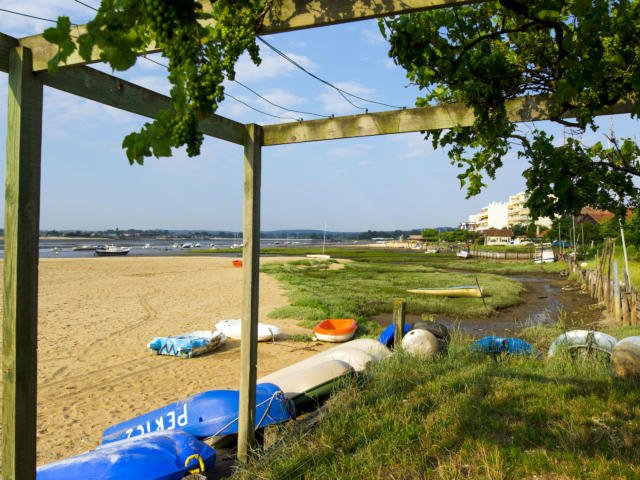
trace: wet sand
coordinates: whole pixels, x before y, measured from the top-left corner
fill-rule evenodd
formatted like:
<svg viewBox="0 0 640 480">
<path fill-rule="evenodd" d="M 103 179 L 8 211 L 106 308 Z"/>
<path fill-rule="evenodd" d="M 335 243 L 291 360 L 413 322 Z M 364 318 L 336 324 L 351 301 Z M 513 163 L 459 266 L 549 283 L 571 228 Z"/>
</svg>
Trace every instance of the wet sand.
<svg viewBox="0 0 640 480">
<path fill-rule="evenodd" d="M 154 355 L 147 351 L 146 344 L 155 336 L 175 335 L 196 330 L 214 330 L 217 321 L 241 317 L 242 269 L 233 267 L 230 258 L 210 257 L 113 257 L 109 258 L 41 259 L 39 280 L 37 465 L 41 465 L 92 449 L 100 443 L 102 432 L 111 425 L 204 390 L 237 388 L 239 380 L 240 341 L 230 340 L 215 352 L 187 360 L 175 357 Z M 260 343 L 258 351 L 258 376 L 268 374 L 327 348 L 325 344 L 306 351 L 302 343 L 284 342 Z M 288 303 L 281 287 L 272 277 L 260 274 L 260 321 L 279 326 L 284 334 L 309 333 L 293 320 L 266 319 L 269 312 Z M 272 257 L 262 259 L 262 264 L 283 259 Z"/>
</svg>

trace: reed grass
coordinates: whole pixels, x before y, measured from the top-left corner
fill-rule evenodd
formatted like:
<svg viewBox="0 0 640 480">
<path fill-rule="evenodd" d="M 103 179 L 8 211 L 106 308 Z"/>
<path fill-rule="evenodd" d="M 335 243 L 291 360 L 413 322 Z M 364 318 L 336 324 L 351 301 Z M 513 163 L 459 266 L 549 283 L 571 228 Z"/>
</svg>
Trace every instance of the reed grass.
<svg viewBox="0 0 640 480">
<path fill-rule="evenodd" d="M 377 313 L 391 313 L 393 306 L 393 299 L 407 298 L 407 313 L 418 314 L 441 314 L 456 318 L 488 316 L 500 309 L 520 304 L 523 287 L 520 282 L 495 275 L 482 273 L 472 276 L 459 273 L 444 272 L 428 266 L 414 263 L 405 264 L 349 262 L 339 269 L 330 269 L 331 261 L 317 261 L 304 259 L 285 263 L 277 262 L 263 265 L 261 271 L 272 275 L 283 283 L 291 304 L 269 313 L 270 318 L 291 318 L 300 320 L 300 325 L 311 328 L 325 318 L 355 318 L 359 323 L 358 336 L 379 334 L 380 327 L 369 318 Z M 454 298 L 407 293 L 407 289 L 421 287 L 444 287 L 476 284 L 476 279 L 484 291 L 484 298 Z"/>
</svg>

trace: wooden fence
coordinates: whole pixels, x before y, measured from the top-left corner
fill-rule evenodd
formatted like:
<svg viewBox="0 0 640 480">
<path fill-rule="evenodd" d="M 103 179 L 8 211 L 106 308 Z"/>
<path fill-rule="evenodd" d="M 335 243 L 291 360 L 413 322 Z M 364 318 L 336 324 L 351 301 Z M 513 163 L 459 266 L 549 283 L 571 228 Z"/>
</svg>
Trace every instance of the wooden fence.
<svg viewBox="0 0 640 480">
<path fill-rule="evenodd" d="M 631 284 L 630 279 L 624 274 L 625 281 L 621 282 L 619 278 L 619 270 L 618 263 L 613 261 L 615 245 L 610 239 L 606 239 L 601 254 L 597 255 L 596 270 L 587 270 L 579 266 L 574 257 L 567 257 L 570 272 L 577 272 L 584 287 L 592 298 L 596 299 L 604 305 L 608 312 L 613 314 L 617 324 L 624 326 L 629 325 L 638 326 L 638 292 Z"/>
</svg>

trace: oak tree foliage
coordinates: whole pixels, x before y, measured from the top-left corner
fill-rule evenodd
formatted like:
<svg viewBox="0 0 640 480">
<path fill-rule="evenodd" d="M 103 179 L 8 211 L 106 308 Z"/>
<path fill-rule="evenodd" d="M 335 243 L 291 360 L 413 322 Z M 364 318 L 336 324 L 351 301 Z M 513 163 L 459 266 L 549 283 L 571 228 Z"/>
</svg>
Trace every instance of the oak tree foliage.
<svg viewBox="0 0 640 480">
<path fill-rule="evenodd" d="M 427 132 L 426 138 L 432 140 L 434 148 L 447 147 L 451 162 L 464 170 L 458 176 L 469 197 L 484 188 L 483 175 L 494 179 L 506 154 L 514 148 L 529 163 L 524 175 L 530 196 L 528 205 L 534 217 L 578 212 L 585 204 L 623 214 L 627 206 L 638 206 L 638 181 L 640 177 L 639 149 L 634 140 L 610 138 L 606 147 L 600 142 L 588 147 L 572 137 L 564 144 L 537 127 L 522 129 L 508 119 L 505 101 L 528 95 L 543 95 L 548 98 L 550 119 L 580 134 L 597 128 L 594 119 L 598 111 L 623 99 L 637 100 L 640 89 L 640 0 L 499 0 L 452 8 L 433 10 L 380 20 L 381 31 L 390 41 L 390 56 L 407 71 L 408 78 L 425 92 L 417 101 L 418 106 L 461 102 L 473 107 L 477 119 L 472 126 Z M 640 111 L 640 106 L 636 105 L 633 112 L 635 118 Z"/>
</svg>

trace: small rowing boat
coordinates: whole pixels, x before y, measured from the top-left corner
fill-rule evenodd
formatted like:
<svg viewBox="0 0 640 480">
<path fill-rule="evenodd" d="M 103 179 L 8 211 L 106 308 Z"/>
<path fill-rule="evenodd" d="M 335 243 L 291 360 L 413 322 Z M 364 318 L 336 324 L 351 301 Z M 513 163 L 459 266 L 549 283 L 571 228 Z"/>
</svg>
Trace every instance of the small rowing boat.
<svg viewBox="0 0 640 480">
<path fill-rule="evenodd" d="M 344 342 L 349 340 L 353 337 L 357 327 L 357 322 L 353 319 L 326 319 L 314 327 L 314 333 L 318 340 L 328 342 Z"/>
<path fill-rule="evenodd" d="M 440 296 L 457 297 L 474 297 L 481 298 L 483 295 L 483 289 L 477 286 L 458 286 L 454 287 L 423 288 L 409 289 L 406 292 Z"/>
<path fill-rule="evenodd" d="M 214 350 L 226 342 L 226 337 L 221 331 L 196 331 L 181 335 L 164 337 L 155 337 L 147 346 L 152 352 L 161 355 L 170 355 L 188 358 L 206 353 Z"/>
<path fill-rule="evenodd" d="M 240 340 L 241 338 L 241 319 L 234 319 L 230 320 L 225 320 L 221 321 L 216 324 L 216 329 L 221 332 L 229 338 Z M 258 328 L 257 337 L 258 341 L 274 340 L 281 332 L 280 328 L 276 326 L 260 323 L 258 323 Z"/>
<path fill-rule="evenodd" d="M 159 431 L 145 436 L 128 439 L 99 446 L 95 449 L 76 456 L 38 467 L 36 474 L 37 480 L 65 480 L 75 478 L 96 480 L 135 479 L 142 478 L 152 480 L 179 480 L 192 473 L 204 473 L 213 468 L 216 460 L 216 450 L 189 434 L 181 431 Z"/>
</svg>

